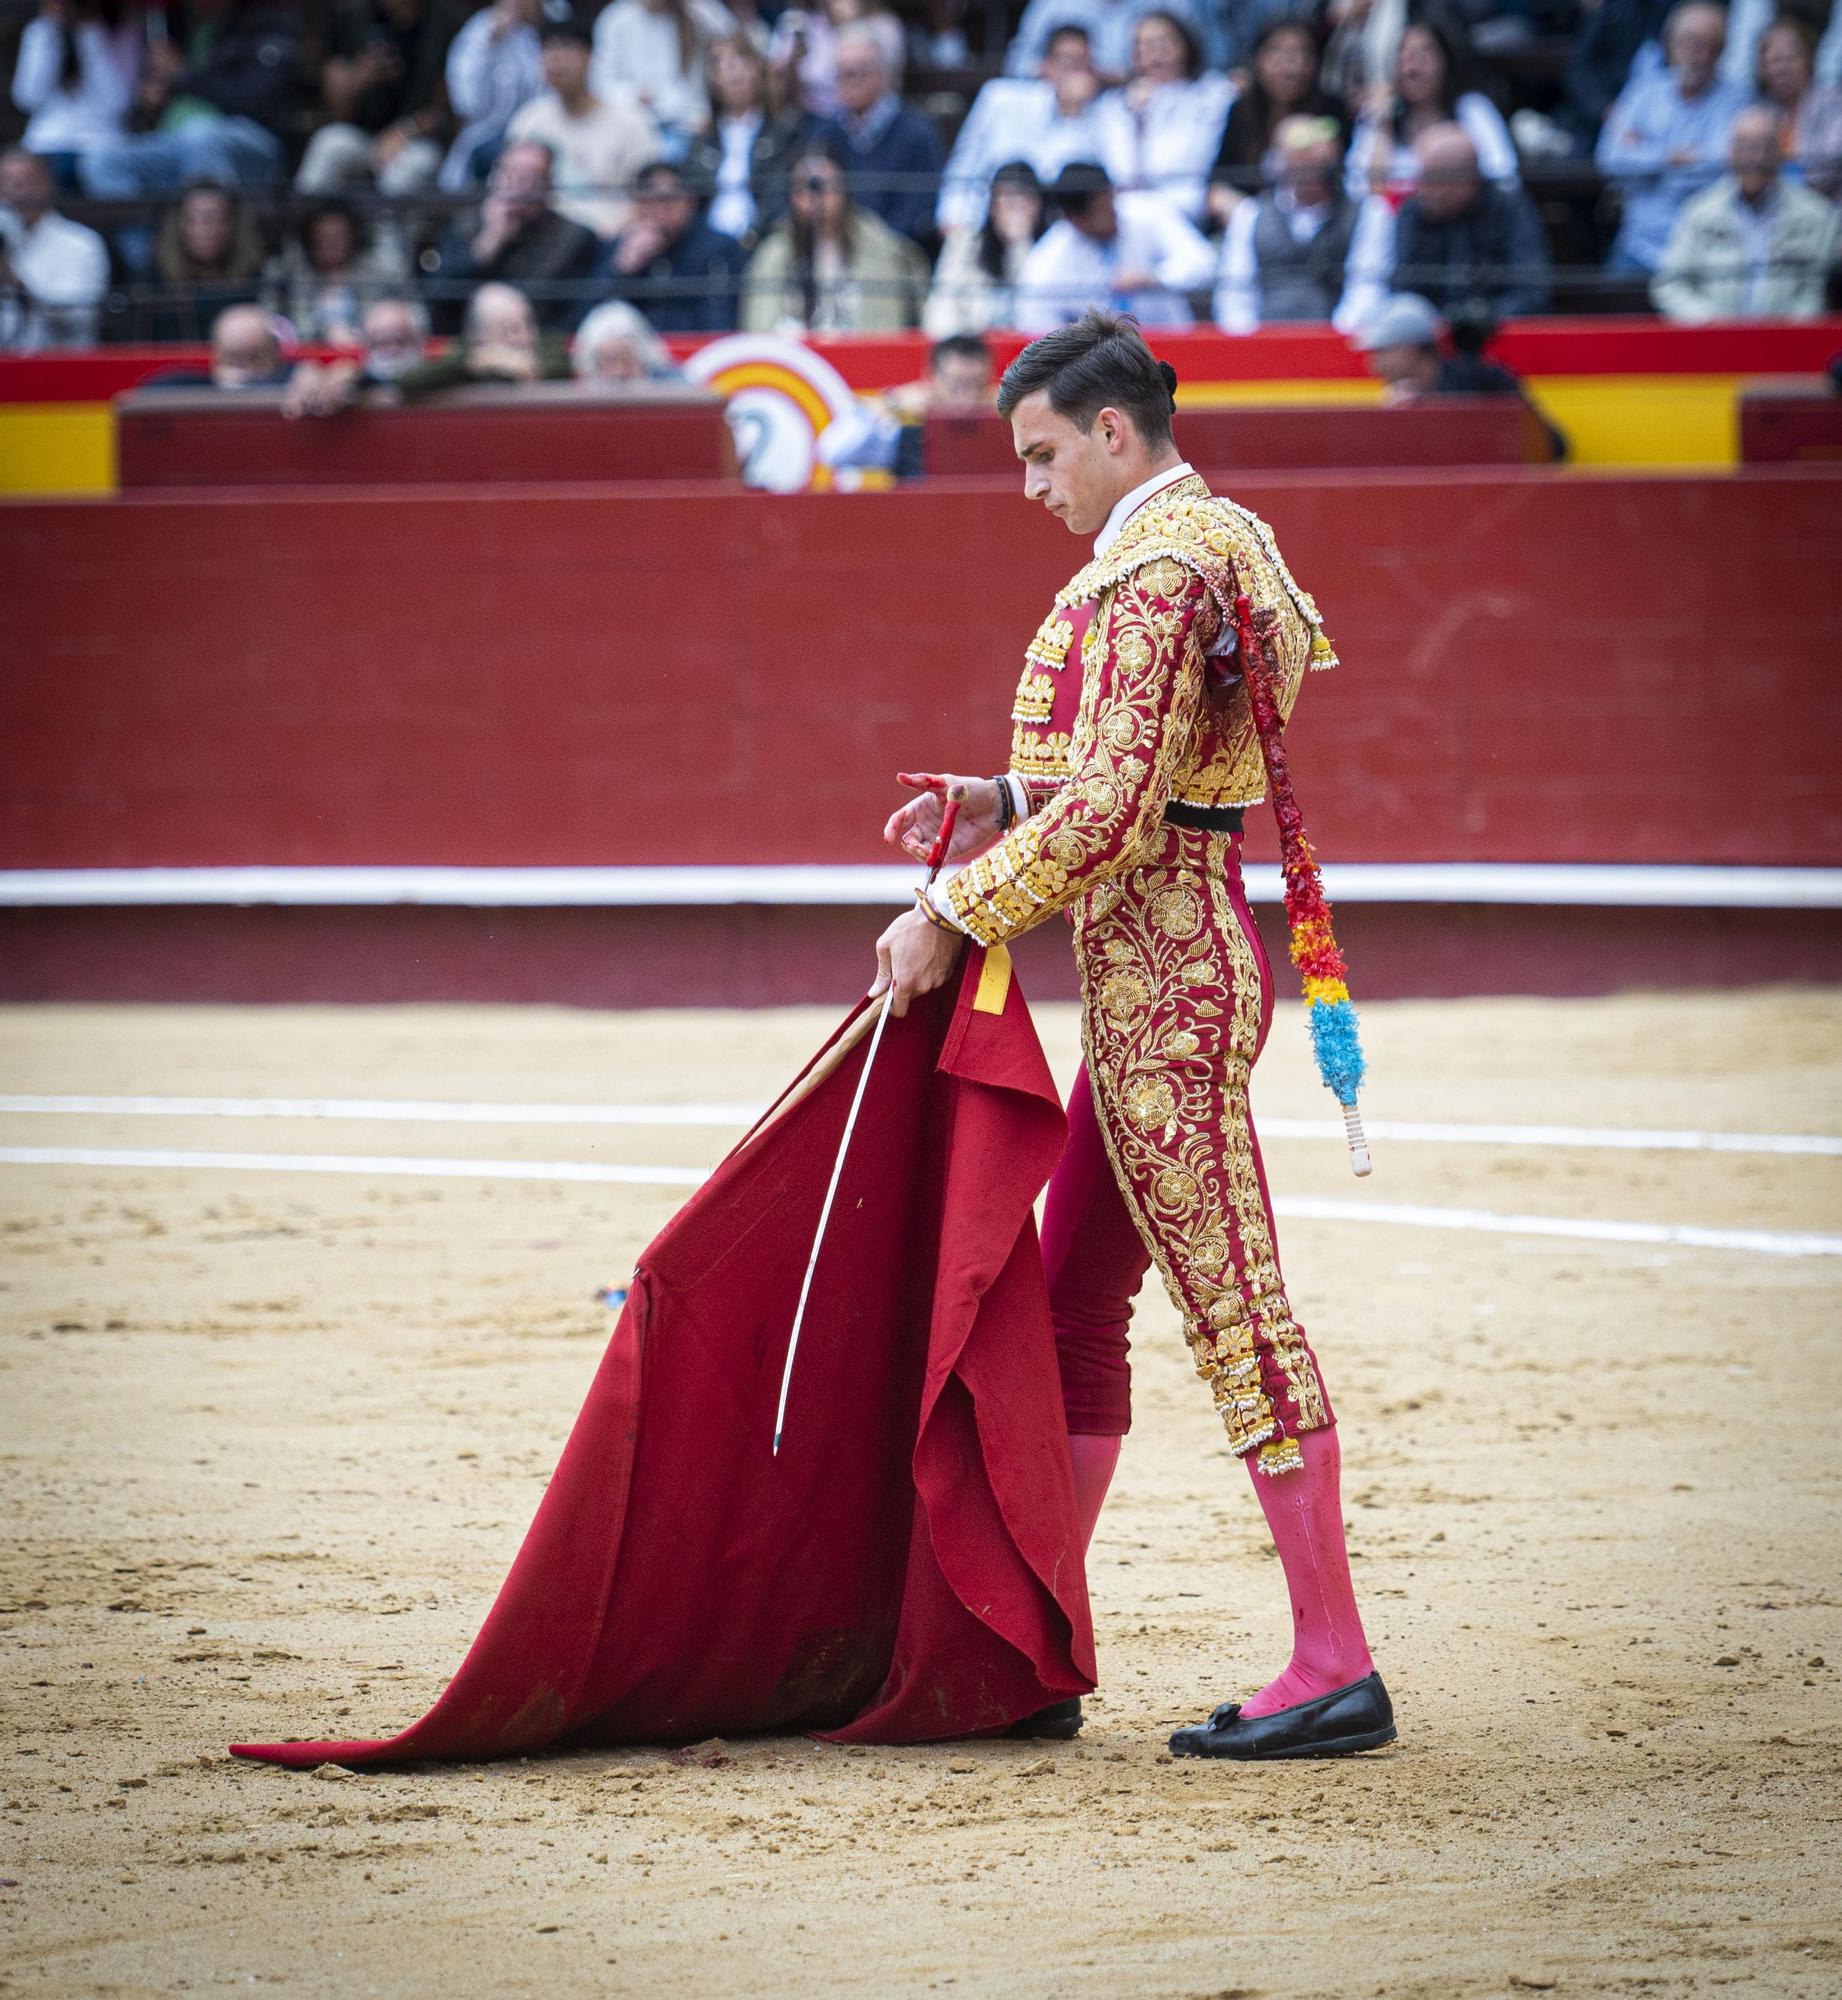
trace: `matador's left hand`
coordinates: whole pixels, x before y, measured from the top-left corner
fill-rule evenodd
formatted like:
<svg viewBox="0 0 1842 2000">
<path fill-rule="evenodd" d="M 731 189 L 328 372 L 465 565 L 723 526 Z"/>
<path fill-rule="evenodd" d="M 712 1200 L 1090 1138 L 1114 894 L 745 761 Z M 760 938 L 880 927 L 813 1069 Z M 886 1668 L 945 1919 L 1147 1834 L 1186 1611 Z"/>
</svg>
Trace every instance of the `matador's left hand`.
<svg viewBox="0 0 1842 2000">
<path fill-rule="evenodd" d="M 904 1016 L 912 1000 L 943 985 L 951 975 L 966 941 L 963 936 L 937 926 L 915 908 L 896 918 L 877 941 L 877 975 L 868 993 L 875 999 L 894 985 L 892 1012 Z"/>
</svg>

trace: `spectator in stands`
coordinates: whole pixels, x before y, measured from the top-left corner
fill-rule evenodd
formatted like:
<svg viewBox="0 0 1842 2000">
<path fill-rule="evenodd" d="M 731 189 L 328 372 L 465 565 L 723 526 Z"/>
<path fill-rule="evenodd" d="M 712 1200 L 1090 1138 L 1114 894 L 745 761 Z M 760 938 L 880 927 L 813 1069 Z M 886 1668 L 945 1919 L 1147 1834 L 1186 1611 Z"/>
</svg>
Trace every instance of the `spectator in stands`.
<svg viewBox="0 0 1842 2000">
<path fill-rule="evenodd" d="M 20 144 L 49 161 L 57 184 L 73 192 L 78 186 L 78 163 L 86 152 L 124 136 L 135 99 L 144 45 L 144 16 L 111 0 L 40 0 L 40 13 L 25 24 L 19 44 L 12 89 L 14 104 L 29 118 Z"/>
<path fill-rule="evenodd" d="M 59 214 L 53 205 L 55 186 L 50 166 L 45 157 L 17 147 L 0 155 L 0 351 L 33 352 L 51 348 L 91 346 L 95 341 L 99 308 L 109 284 L 109 258 L 101 236 Z"/>
<path fill-rule="evenodd" d="M 1437 395 L 1515 396 L 1525 403 L 1547 435 L 1551 457 L 1558 461 L 1568 456 L 1568 439 L 1534 404 L 1520 378 L 1510 369 L 1486 357 L 1483 351 L 1496 328 L 1486 316 L 1461 315 L 1449 329 L 1453 352 L 1442 353 L 1441 338 L 1447 331 L 1430 302 L 1410 294 L 1397 294 L 1384 300 L 1355 342 L 1384 386 L 1384 402 L 1395 407 Z"/>
<path fill-rule="evenodd" d="M 349 407 L 364 391 L 390 387 L 426 358 L 430 328 L 426 309 L 418 302 L 402 298 L 377 299 L 364 311 L 360 332 L 360 354 L 357 359 L 342 357 L 325 364 L 308 361 L 299 362 L 290 378 L 281 413 L 284 417 L 327 416 Z"/>
<path fill-rule="evenodd" d="M 816 5 L 790 7 L 776 18 L 767 58 L 789 101 L 814 120 L 837 116 L 841 103 L 836 80 L 837 41 L 842 30 L 851 25 L 865 25 L 878 35 L 892 74 L 900 72 L 906 45 L 902 26 L 893 14 L 865 0 L 819 0 Z"/>
<path fill-rule="evenodd" d="M 540 38 L 546 90 L 520 107 L 508 126 L 508 142 L 534 141 L 551 153 L 557 211 L 608 241 L 618 234 L 630 212 L 629 190 L 637 170 L 658 156 L 660 139 L 655 121 L 630 89 L 606 100 L 590 88 L 590 37 L 574 19 L 546 23 Z"/>
<path fill-rule="evenodd" d="M 233 188 L 258 189 L 280 179 L 297 102 L 298 24 L 294 9 L 253 0 L 189 0 L 183 11 L 167 15 L 168 33 L 147 52 L 137 90 L 137 110 L 152 128 L 97 144 L 81 156 L 79 174 L 84 191 L 95 200 L 125 200 L 171 194 L 195 179 L 208 178 Z M 138 260 L 142 252 L 124 239 L 124 249 Z"/>
<path fill-rule="evenodd" d="M 1392 81 L 1371 85 L 1352 136 L 1347 165 L 1348 188 L 1353 196 L 1373 190 L 1400 198 L 1412 189 L 1420 167 L 1414 143 L 1431 126 L 1457 122 L 1471 138 L 1483 176 L 1508 187 L 1519 184 L 1519 166 L 1514 144 L 1498 109 L 1471 83 L 1466 55 L 1444 26 L 1430 19 L 1413 23 L 1401 35 Z"/>
<path fill-rule="evenodd" d="M 255 305 L 233 305 L 220 312 L 211 327 L 211 357 L 209 385 L 221 391 L 236 391 L 273 388 L 285 385 L 288 375 L 278 335 L 270 316 Z"/>
<path fill-rule="evenodd" d="M 1274 139 L 1280 164 L 1274 187 L 1236 207 L 1224 235 L 1214 303 L 1215 321 L 1230 333 L 1246 333 L 1266 323 L 1329 322 L 1347 334 L 1366 322 L 1387 292 L 1393 257 L 1394 219 L 1388 204 L 1379 195 L 1353 200 L 1341 183 L 1342 152 L 1337 125 L 1329 117 L 1295 116 L 1282 120 Z"/>
<path fill-rule="evenodd" d="M 275 326 L 270 316 L 255 306 L 237 305 L 226 308 L 216 319 L 211 330 L 211 383 L 216 389 L 232 391 L 284 386 L 288 372 Z"/>
<path fill-rule="evenodd" d="M 916 245 L 850 199 L 842 164 L 823 146 L 804 149 L 794 164 L 788 218 L 765 238 L 749 262 L 744 278 L 740 324 L 745 330 L 838 333 L 890 332 L 918 327 L 928 280 L 928 263 Z"/>
<path fill-rule="evenodd" d="M 1760 44 L 1787 0 L 1733 0 L 1727 24 L 1727 40 L 1721 68 L 1723 79 L 1745 94 L 1758 80 Z M 1821 0 L 1788 0 L 1788 15 L 1803 24 L 1812 49 L 1814 78 L 1819 85 L 1842 85 L 1842 8 Z"/>
<path fill-rule="evenodd" d="M 740 24 L 721 0 L 612 0 L 596 18 L 593 36 L 592 81 L 597 94 L 611 101 L 618 92 L 634 92 L 676 149 L 707 122 L 711 111 L 706 82 L 706 54 L 712 41 L 740 33 Z"/>
<path fill-rule="evenodd" d="M 1027 164 L 1041 183 L 1051 181 L 1070 161 L 1099 157 L 1100 143 L 1096 109 L 1100 85 L 1084 28 L 1066 25 L 1052 32 L 1037 77 L 994 77 L 980 88 L 945 167 L 935 220 L 950 249 L 956 231 L 977 235 L 988 209 L 988 195 L 997 167 L 1006 162 Z"/>
<path fill-rule="evenodd" d="M 1842 190 L 1842 85 L 1814 85 L 1815 37 L 1807 24 L 1795 15 L 1781 15 L 1762 33 L 1758 44 L 1758 94 L 1760 102 L 1776 111 L 1783 123 L 1786 152 L 1809 185 L 1832 199 Z M 1835 18 L 1842 19 L 1842 7 L 1836 7 Z"/>
<path fill-rule="evenodd" d="M 905 481 L 926 473 L 926 428 L 929 418 L 969 418 L 990 415 L 995 409 L 996 383 L 992 355 L 984 340 L 975 335 L 950 335 L 932 346 L 927 375 L 918 382 L 901 385 L 878 397 L 865 398 L 820 434 L 818 458 L 836 473 L 878 473 Z"/>
<path fill-rule="evenodd" d="M 1340 159 L 1349 124 L 1348 107 L 1321 87 L 1316 39 L 1308 23 L 1293 16 L 1267 21 L 1254 42 L 1249 80 L 1231 105 L 1211 175 L 1208 199 L 1209 213 L 1225 223 L 1241 202 L 1276 179 L 1283 166 L 1276 140 L 1282 123 L 1299 116 L 1332 121 Z"/>
<path fill-rule="evenodd" d="M 231 304 L 255 301 L 265 256 L 260 235 L 243 201 L 227 189 L 201 183 L 186 190 L 163 218 L 154 251 L 154 274 L 164 292 L 144 335 L 157 341 L 199 340 Z"/>
<path fill-rule="evenodd" d="M 572 354 L 572 369 L 578 380 L 609 384 L 682 379 L 662 340 L 633 306 L 615 299 L 593 309 L 583 321 L 575 337 Z"/>
<path fill-rule="evenodd" d="M 1048 225 L 1042 185 L 1030 164 L 1014 160 L 998 168 L 992 178 L 985 219 L 980 228 L 955 230 L 947 239 L 936 266 L 923 317 L 924 329 L 938 341 L 954 335 L 978 334 L 1014 323 L 1015 290 L 1025 259 Z"/>
<path fill-rule="evenodd" d="M 1599 4 L 1585 13 L 1569 53 L 1556 120 L 1570 136 L 1579 155 L 1593 157 L 1607 115 L 1622 90 L 1641 73 L 1661 65 L 1660 37 L 1673 0 L 1599 0 Z"/>
<path fill-rule="evenodd" d="M 1073 320 L 1094 305 L 1130 312 L 1146 327 L 1186 328 L 1194 323 L 1189 295 L 1204 290 L 1212 281 L 1216 259 L 1213 248 L 1173 206 L 1156 196 L 1115 192 L 1104 168 L 1093 162 L 1071 164 L 1049 192 L 1060 215 L 1025 258 L 1017 280 L 1017 326 L 1036 334 Z"/>
<path fill-rule="evenodd" d="M 1823 314 L 1828 277 L 1837 264 L 1841 221 L 1834 203 L 1784 175 L 1784 132 L 1775 109 L 1754 106 L 1736 115 L 1730 137 L 1730 173 L 1685 205 L 1673 228 L 1650 291 L 1658 310 L 1675 323 L 1697 324 L 1713 320 L 1814 318 Z"/>
<path fill-rule="evenodd" d="M 1408 0 L 1328 0 L 1321 13 L 1327 33 L 1320 64 L 1320 79 L 1326 91 L 1352 106 L 1358 106 L 1371 87 L 1393 73 L 1401 37 L 1409 16 Z"/>
<path fill-rule="evenodd" d="M 1006 54 L 1006 69 L 1011 76 L 1027 77 L 1037 74 L 1053 34 L 1065 25 L 1085 29 L 1094 66 L 1108 83 L 1122 82 L 1132 69 L 1135 24 L 1156 0 L 1029 0 Z M 1200 40 L 1204 32 L 1198 10 L 1189 0 L 1176 0 L 1188 31 Z M 1219 0 L 1215 12 L 1246 4 L 1246 0 Z M 1222 60 L 1225 65 L 1240 59 L 1234 52 L 1224 52 Z"/>
<path fill-rule="evenodd" d="M 775 82 L 764 57 L 746 37 L 732 35 L 712 44 L 709 61 L 709 84 L 714 114 L 692 142 L 684 165 L 695 183 L 714 189 L 706 219 L 711 227 L 749 249 L 783 209 L 793 155 L 799 142 L 800 120 L 775 107 Z"/>
<path fill-rule="evenodd" d="M 505 140 L 513 115 L 544 88 L 540 36 L 541 0 L 492 0 L 464 23 L 448 48 L 445 67 L 446 88 L 454 116 L 463 121 L 440 168 L 439 185 L 452 193 L 484 183 Z"/>
<path fill-rule="evenodd" d="M 1545 235 L 1532 203 L 1520 187 L 1502 187 L 1483 179 L 1473 142 L 1461 126 L 1450 124 L 1425 129 L 1417 143 L 1419 170 L 1415 192 L 1403 205 L 1396 220 L 1394 286 L 1426 299 L 1448 315 L 1465 305 L 1499 319 L 1545 311 L 1550 297 L 1550 264 Z"/>
<path fill-rule="evenodd" d="M 1190 220 L 1199 220 L 1204 212 L 1209 174 L 1219 150 L 1233 92 L 1223 76 L 1204 70 L 1200 38 L 1182 17 L 1161 9 L 1143 14 L 1133 28 L 1131 76 L 1124 86 L 1105 95 L 1097 109 L 1101 162 L 1120 193 L 1153 195 Z"/>
<path fill-rule="evenodd" d="M 315 196 L 351 186 L 374 186 L 386 196 L 400 196 L 429 188 L 439 172 L 448 110 L 444 70 L 452 35 L 436 18 L 436 0 L 340 0 L 329 16 L 326 56 L 320 71 L 320 94 L 327 121 L 310 138 L 294 181 L 298 192 Z"/>
<path fill-rule="evenodd" d="M 913 241 L 930 238 L 942 158 L 938 134 L 929 118 L 901 102 L 880 36 L 866 24 L 854 24 L 838 32 L 836 78 L 839 97 L 838 116 L 820 125 L 815 134 L 844 165 L 851 202 Z"/>
<path fill-rule="evenodd" d="M 377 299 L 402 290 L 407 275 L 394 238 L 375 238 L 348 202 L 327 200 L 308 210 L 299 223 L 295 238 L 270 268 L 263 299 L 269 310 L 284 314 L 301 340 L 340 343 L 356 340 L 365 308 Z"/>
<path fill-rule="evenodd" d="M 493 166 L 485 198 L 475 216 L 452 227 L 423 261 L 437 326 L 451 329 L 460 322 L 462 301 L 482 283 L 516 284 L 529 292 L 544 327 L 559 328 L 571 322 L 580 311 L 583 286 L 595 264 L 600 246 L 593 232 L 560 213 L 551 201 L 551 158 L 548 148 L 526 140 L 506 145 Z"/>
<path fill-rule="evenodd" d="M 1668 17 L 1665 33 L 1666 69 L 1644 69 L 1622 90 L 1605 123 L 1595 154 L 1601 171 L 1618 185 L 1625 201 L 1622 221 L 1607 268 L 1648 275 L 1655 270 L 1681 207 L 1715 178 L 1725 157 L 1732 120 L 1744 104 L 1744 95 L 1717 74 L 1724 36 L 1723 10 L 1705 0 L 1680 0 Z"/>
<path fill-rule="evenodd" d="M 633 215 L 613 246 L 609 263 L 610 291 L 637 307 L 658 331 L 680 333 L 727 331 L 735 328 L 737 283 L 743 255 L 737 242 L 700 218 L 698 198 L 681 170 L 668 162 L 655 161 L 642 170 L 636 182 Z"/>
<path fill-rule="evenodd" d="M 569 378 L 571 368 L 566 344 L 560 335 L 542 332 L 533 305 L 517 288 L 500 282 L 483 284 L 468 303 L 460 340 L 443 355 L 422 362 L 398 376 L 392 393 L 406 403 L 421 402 L 458 387 L 480 384 L 516 385 Z"/>
</svg>

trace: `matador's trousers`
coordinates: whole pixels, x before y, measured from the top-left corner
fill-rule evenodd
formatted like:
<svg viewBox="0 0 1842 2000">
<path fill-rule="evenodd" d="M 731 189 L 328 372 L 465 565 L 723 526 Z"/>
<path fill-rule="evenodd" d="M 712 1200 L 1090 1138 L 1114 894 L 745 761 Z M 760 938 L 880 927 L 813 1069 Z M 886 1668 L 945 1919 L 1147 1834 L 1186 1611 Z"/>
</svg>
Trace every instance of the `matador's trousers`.
<svg viewBox="0 0 1842 2000">
<path fill-rule="evenodd" d="M 1156 856 L 1096 886 L 1074 911 L 1075 945 L 1082 984 L 1084 1067 L 1069 1101 L 1069 1144 L 1047 1192 L 1043 1244 L 1070 1432 L 1122 1434 L 1130 1425 L 1128 1330 L 1133 1295 L 1154 1260 L 1178 1309 L 1198 1372 L 1210 1385 L 1236 1455 L 1259 1451 L 1261 1470 L 1282 1471 L 1299 1462 L 1296 1436 L 1334 1422 L 1310 1345 L 1290 1312 L 1280 1270 L 1267 1187 L 1249 1110 L 1248 1082 L 1271 1016 L 1271 971 L 1241 885 L 1240 835 L 1166 827 Z"/>
</svg>

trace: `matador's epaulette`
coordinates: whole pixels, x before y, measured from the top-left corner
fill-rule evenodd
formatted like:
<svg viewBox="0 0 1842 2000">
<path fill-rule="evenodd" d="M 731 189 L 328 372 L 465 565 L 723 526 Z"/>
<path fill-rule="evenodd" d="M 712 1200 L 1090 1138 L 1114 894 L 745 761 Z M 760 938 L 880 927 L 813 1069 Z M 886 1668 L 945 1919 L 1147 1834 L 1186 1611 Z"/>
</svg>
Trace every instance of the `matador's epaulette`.
<svg viewBox="0 0 1842 2000">
<path fill-rule="evenodd" d="M 1152 562 L 1173 560 L 1199 577 L 1216 601 L 1231 630 L 1236 596 L 1264 572 L 1272 577 L 1310 630 L 1310 666 L 1316 670 L 1338 664 L 1314 599 L 1296 583 L 1266 522 L 1230 500 L 1210 495 L 1200 480 L 1185 480 L 1135 514 L 1105 555 L 1087 564 L 1056 596 L 1058 608 L 1093 599 Z"/>
</svg>

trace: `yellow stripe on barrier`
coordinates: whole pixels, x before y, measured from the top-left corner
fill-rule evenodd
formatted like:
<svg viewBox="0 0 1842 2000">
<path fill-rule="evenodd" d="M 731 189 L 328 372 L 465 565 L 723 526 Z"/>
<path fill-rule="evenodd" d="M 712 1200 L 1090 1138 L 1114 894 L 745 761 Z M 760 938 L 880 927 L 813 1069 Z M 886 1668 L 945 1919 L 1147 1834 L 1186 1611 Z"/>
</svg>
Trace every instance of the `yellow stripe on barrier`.
<svg viewBox="0 0 1842 2000">
<path fill-rule="evenodd" d="M 107 403 L 23 403 L 0 406 L 0 493 L 58 495 L 110 493 L 117 485 L 114 413 Z"/>
<path fill-rule="evenodd" d="M 1579 466 L 1633 469 L 1722 468 L 1738 462 L 1737 392 L 1750 378 L 1731 375 L 1609 375 L 1532 378 L 1528 386 L 1541 408 L 1568 434 Z M 118 486 L 114 414 L 107 403 L 0 404 L 0 495 L 72 495 L 110 493 Z M 1302 405 L 1373 406 L 1380 398 L 1380 385 L 1370 380 L 1294 380 L 1184 383 L 1179 392 L 1180 409 Z"/>
</svg>

